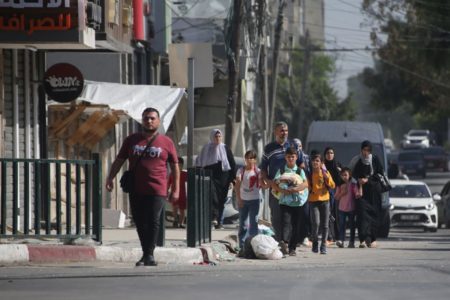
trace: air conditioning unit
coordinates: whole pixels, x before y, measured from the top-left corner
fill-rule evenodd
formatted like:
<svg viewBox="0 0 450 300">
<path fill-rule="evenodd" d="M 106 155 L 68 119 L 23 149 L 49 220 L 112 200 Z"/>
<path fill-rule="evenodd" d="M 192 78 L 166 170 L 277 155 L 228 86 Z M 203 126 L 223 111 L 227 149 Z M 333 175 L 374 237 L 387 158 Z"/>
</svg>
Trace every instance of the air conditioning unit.
<svg viewBox="0 0 450 300">
<path fill-rule="evenodd" d="M 88 0 L 86 8 L 87 23 L 88 27 L 95 28 L 93 29 L 98 30 L 103 20 L 102 13 L 102 8 L 99 3 L 99 0 Z"/>
</svg>

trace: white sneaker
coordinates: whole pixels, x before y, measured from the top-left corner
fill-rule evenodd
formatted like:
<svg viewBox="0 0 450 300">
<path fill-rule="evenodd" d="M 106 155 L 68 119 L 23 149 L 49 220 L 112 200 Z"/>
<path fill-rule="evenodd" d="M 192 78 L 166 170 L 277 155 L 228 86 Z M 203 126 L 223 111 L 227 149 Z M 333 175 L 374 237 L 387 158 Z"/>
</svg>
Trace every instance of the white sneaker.
<svg viewBox="0 0 450 300">
<path fill-rule="evenodd" d="M 307 237 L 305 238 L 304 239 L 302 243 L 302 245 L 306 247 L 310 247 L 311 245 L 311 243 Z"/>
</svg>

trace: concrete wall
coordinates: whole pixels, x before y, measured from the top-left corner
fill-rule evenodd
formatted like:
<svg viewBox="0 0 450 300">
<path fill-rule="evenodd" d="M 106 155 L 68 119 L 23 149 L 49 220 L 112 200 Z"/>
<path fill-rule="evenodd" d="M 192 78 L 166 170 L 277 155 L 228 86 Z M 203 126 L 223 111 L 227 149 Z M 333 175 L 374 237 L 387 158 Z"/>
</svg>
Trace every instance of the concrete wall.
<svg viewBox="0 0 450 300">
<path fill-rule="evenodd" d="M 325 31 L 324 27 L 325 23 L 324 14 L 324 0 L 305 0 L 305 10 L 304 19 L 305 29 L 309 30 L 310 37 L 313 43 L 317 45 L 323 45 L 325 37 Z"/>
</svg>

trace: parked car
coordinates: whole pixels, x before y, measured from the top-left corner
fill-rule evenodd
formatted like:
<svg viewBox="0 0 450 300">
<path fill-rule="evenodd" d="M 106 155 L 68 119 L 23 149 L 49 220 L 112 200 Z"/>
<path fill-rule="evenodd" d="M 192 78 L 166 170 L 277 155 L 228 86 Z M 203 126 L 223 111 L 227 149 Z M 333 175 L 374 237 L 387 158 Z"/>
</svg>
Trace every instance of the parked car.
<svg viewBox="0 0 450 300">
<path fill-rule="evenodd" d="M 391 181 L 392 188 L 389 192 L 391 206 L 390 209 L 391 227 L 421 227 L 426 231 L 436 232 L 438 228 L 438 212 L 434 198 L 438 202 L 439 195 L 432 196 L 429 188 L 426 183 L 418 181 L 400 180 L 395 179 Z"/>
<path fill-rule="evenodd" d="M 403 149 L 418 148 L 426 148 L 433 144 L 432 143 L 430 138 L 431 134 L 429 130 L 419 129 L 413 129 L 415 130 L 410 130 L 405 136 L 404 134 L 404 139 L 401 144 Z"/>
<path fill-rule="evenodd" d="M 418 150 L 404 150 L 406 151 L 401 151 L 398 155 L 397 163 L 401 173 L 409 175 L 419 175 L 423 178 L 427 177 L 426 176 L 426 172 L 425 161 L 424 156 L 422 152 Z"/>
<path fill-rule="evenodd" d="M 444 186 L 441 191 L 439 195 L 442 197 L 439 201 L 436 201 L 436 205 L 438 210 L 439 225 L 441 226 L 445 224 L 447 228 L 450 228 L 450 181 L 448 181 Z"/>
<path fill-rule="evenodd" d="M 449 160 L 448 158 L 448 154 L 443 147 L 437 146 L 432 146 L 434 147 L 425 148 L 422 150 L 423 152 L 426 165 L 426 169 L 441 169 L 445 172 L 449 170 L 448 164 Z"/>
<path fill-rule="evenodd" d="M 393 141 L 391 140 L 393 139 L 385 138 L 384 141 L 386 152 L 387 153 L 389 154 L 390 153 L 395 150 L 395 146 Z"/>
</svg>

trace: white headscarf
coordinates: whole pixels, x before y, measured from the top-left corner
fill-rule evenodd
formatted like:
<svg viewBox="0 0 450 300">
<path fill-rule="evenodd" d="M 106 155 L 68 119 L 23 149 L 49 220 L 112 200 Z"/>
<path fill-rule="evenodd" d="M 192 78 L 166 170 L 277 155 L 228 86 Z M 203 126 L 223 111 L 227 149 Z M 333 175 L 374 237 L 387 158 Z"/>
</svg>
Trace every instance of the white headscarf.
<svg viewBox="0 0 450 300">
<path fill-rule="evenodd" d="M 370 167 L 370 175 L 373 175 L 374 173 L 374 171 L 372 161 L 372 156 L 371 152 L 366 158 L 362 153 L 360 154 L 361 162 L 365 165 L 369 165 Z"/>
<path fill-rule="evenodd" d="M 224 143 L 216 144 L 215 141 L 215 136 L 218 132 L 223 136 L 221 131 L 218 129 L 213 129 L 210 133 L 210 142 L 203 147 L 201 152 L 199 156 L 197 156 L 196 161 L 196 166 L 203 167 L 215 164 L 219 161 L 221 161 L 223 171 L 227 171 L 231 170 L 231 168 L 227 156 L 226 148 Z"/>
</svg>

